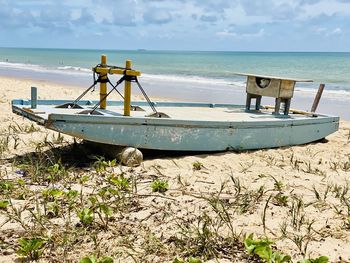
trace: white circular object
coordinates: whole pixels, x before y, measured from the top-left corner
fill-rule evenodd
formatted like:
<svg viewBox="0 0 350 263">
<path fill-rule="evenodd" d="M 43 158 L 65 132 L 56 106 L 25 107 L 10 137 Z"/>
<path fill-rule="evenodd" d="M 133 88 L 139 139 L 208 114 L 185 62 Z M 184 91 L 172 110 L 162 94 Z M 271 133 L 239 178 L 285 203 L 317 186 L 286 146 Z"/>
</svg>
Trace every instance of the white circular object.
<svg viewBox="0 0 350 263">
<path fill-rule="evenodd" d="M 142 163 L 143 159 L 143 155 L 141 151 L 136 148 L 130 147 L 126 147 L 128 148 L 123 149 L 122 153 L 121 151 L 120 159 L 122 163 L 123 164 L 127 166 L 132 167 L 138 166 Z"/>
</svg>

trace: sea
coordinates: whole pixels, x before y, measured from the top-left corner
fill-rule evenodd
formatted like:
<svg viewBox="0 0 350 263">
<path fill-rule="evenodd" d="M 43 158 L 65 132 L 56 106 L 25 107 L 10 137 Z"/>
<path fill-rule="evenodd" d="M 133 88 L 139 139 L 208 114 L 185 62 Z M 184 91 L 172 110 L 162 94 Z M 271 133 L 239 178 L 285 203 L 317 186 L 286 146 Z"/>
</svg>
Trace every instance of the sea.
<svg viewBox="0 0 350 263">
<path fill-rule="evenodd" d="M 297 90 L 314 92 L 318 87 L 320 83 L 325 83 L 328 94 L 334 94 L 338 96 L 350 96 L 350 52 L 251 52 L 217 51 L 174 51 L 134 50 L 60 49 L 32 48 L 0 48 L 0 75 L 21 78 L 30 78 L 36 80 L 44 80 L 87 87 L 92 81 L 92 73 L 91 68 L 99 63 L 101 54 L 107 55 L 109 65 L 124 66 L 127 59 L 132 60 L 133 69 L 141 71 L 140 83 L 144 81 L 149 88 L 156 86 L 152 93 L 161 97 L 179 97 L 175 94 L 181 94 L 194 97 L 198 96 L 203 100 L 198 94 L 214 96 L 219 90 L 244 89 L 246 78 L 235 74 L 238 72 L 306 79 L 312 79 L 314 83 L 298 83 Z M 224 93 L 222 93 L 219 102 L 226 102 Z M 187 95 L 185 89 L 192 90 Z"/>
</svg>

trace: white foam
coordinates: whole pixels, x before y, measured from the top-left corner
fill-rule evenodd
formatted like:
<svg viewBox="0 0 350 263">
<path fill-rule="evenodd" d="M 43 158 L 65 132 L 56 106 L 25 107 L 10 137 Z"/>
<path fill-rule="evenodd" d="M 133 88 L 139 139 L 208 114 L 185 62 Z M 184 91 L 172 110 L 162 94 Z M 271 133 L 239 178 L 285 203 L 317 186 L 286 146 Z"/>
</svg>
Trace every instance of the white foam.
<svg viewBox="0 0 350 263">
<path fill-rule="evenodd" d="M 91 73 L 91 69 L 84 68 L 71 66 L 62 66 L 54 68 L 55 67 L 46 67 L 39 65 L 32 64 L 26 63 L 16 63 L 4 62 L 0 62 L 0 68 L 16 70 L 35 71 L 33 72 L 46 73 L 64 74 L 75 75 L 73 74 Z"/>
<path fill-rule="evenodd" d="M 230 79 L 216 78 L 197 76 L 174 75 L 168 74 L 151 74 L 143 73 L 141 79 L 145 81 L 154 82 L 170 85 L 177 84 L 189 85 L 193 87 L 205 89 L 225 89 L 234 87 L 235 88 L 244 88 L 246 84 L 243 78 Z M 74 66 L 69 66 L 47 67 L 39 65 L 27 63 L 0 62 L 0 69 L 19 70 L 43 73 L 50 73 L 64 75 L 77 76 L 85 78 L 91 75 L 92 73 L 91 69 Z M 330 98 L 339 99 L 350 99 L 350 91 L 343 89 L 329 89 L 325 88 L 324 95 Z M 316 93 L 316 89 L 312 87 L 297 87 L 296 91 L 312 96 Z"/>
<path fill-rule="evenodd" d="M 339 100 L 349 100 L 350 98 L 350 92 L 346 90 L 342 89 L 335 90 L 333 89 L 327 89 L 327 86 L 323 93 L 324 96 L 328 98 L 331 98 Z M 316 92 L 317 94 L 317 89 L 315 88 L 296 88 L 295 91 L 306 95 L 309 96 L 315 96 Z"/>
<path fill-rule="evenodd" d="M 175 83 L 191 84 L 200 86 L 204 88 L 206 87 L 218 86 L 237 87 L 241 88 L 245 86 L 245 81 L 223 79 L 217 78 L 209 78 L 197 76 L 187 76 L 164 74 L 160 75 L 143 73 L 141 77 L 144 81 L 159 82 Z M 21 70 L 32 71 L 42 73 L 48 73 L 70 75 L 74 75 L 83 76 L 87 75 L 92 74 L 91 69 L 73 66 L 60 66 L 55 68 L 53 67 L 46 67 L 38 65 L 22 63 L 18 63 L 0 62 L 0 68 L 3 68 L 15 70 Z"/>
<path fill-rule="evenodd" d="M 79 67 L 73 66 L 61 66 L 56 68 L 59 70 L 70 71 L 72 71 L 85 72 L 91 73 L 91 69 Z"/>
<path fill-rule="evenodd" d="M 160 75 L 152 74 L 142 74 L 142 76 L 145 80 L 154 81 L 167 82 L 188 83 L 192 84 L 209 85 L 215 85 L 232 86 L 245 87 L 245 82 L 243 81 L 229 80 L 225 79 L 200 77 L 201 76 L 190 76 L 172 75 L 164 74 Z"/>
<path fill-rule="evenodd" d="M 42 69 L 42 67 L 38 65 L 33 64 L 17 63 L 4 62 L 0 62 L 0 67 L 2 68 L 17 69 L 32 70 L 37 71 Z"/>
</svg>

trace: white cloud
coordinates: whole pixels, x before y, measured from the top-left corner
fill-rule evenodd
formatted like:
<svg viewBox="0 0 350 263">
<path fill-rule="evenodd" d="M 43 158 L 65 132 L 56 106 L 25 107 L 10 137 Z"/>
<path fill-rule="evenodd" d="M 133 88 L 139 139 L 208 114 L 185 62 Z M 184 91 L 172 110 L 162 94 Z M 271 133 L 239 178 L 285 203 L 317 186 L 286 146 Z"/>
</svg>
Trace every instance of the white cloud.
<svg viewBox="0 0 350 263">
<path fill-rule="evenodd" d="M 226 29 L 225 29 L 222 31 L 216 32 L 216 35 L 219 36 L 225 37 L 229 36 L 233 36 L 236 37 L 237 35 L 237 33 L 230 31 Z"/>
<path fill-rule="evenodd" d="M 301 11 L 298 15 L 299 20 L 300 19 L 307 19 L 315 17 L 322 15 L 330 16 L 337 15 L 341 15 L 345 16 L 350 15 L 350 1 L 345 1 L 341 2 L 334 0 L 323 0 L 316 3 L 302 6 Z"/>
<path fill-rule="evenodd" d="M 246 32 L 238 33 L 234 31 L 226 29 L 225 30 L 217 32 L 216 34 L 217 36 L 226 37 L 234 37 L 239 39 L 252 38 L 259 38 L 265 36 L 265 30 L 263 29 L 258 30 L 260 31 L 254 32 Z"/>
<path fill-rule="evenodd" d="M 317 27 L 319 28 L 315 28 L 314 32 L 319 35 L 321 35 L 327 37 L 333 36 L 336 35 L 341 35 L 343 34 L 343 30 L 340 28 L 339 27 L 333 28 Z"/>
<path fill-rule="evenodd" d="M 216 22 L 218 20 L 217 16 L 213 15 L 202 15 L 200 18 L 201 21 L 206 22 Z"/>
<path fill-rule="evenodd" d="M 327 29 L 323 27 L 319 27 L 314 30 L 315 32 L 315 33 L 319 34 L 323 34 L 328 31 L 327 30 Z"/>
<path fill-rule="evenodd" d="M 336 28 L 330 33 L 333 34 L 342 34 L 342 32 L 343 32 L 341 28 Z"/>
<path fill-rule="evenodd" d="M 154 24 L 165 24 L 171 22 L 172 18 L 172 16 L 169 11 L 161 9 L 149 9 L 143 14 L 143 18 L 145 23 Z"/>
<path fill-rule="evenodd" d="M 183 43 L 190 47 L 197 46 L 200 50 L 203 45 L 215 48 L 215 43 L 224 43 L 233 38 L 236 43 L 244 45 L 249 39 L 258 38 L 263 38 L 266 46 L 276 38 L 282 39 L 291 46 L 295 40 L 300 41 L 300 45 L 312 42 L 313 38 L 317 41 L 322 35 L 326 38 L 337 38 L 349 36 L 350 12 L 350 0 L 231 0 L 126 0 L 108 1 L 102 0 L 28 0 L 24 1 L 0 0 L 2 4 L 0 11 L 0 33 L 6 36 L 6 43 L 16 43 L 16 37 L 20 32 L 29 37 L 27 43 L 31 43 L 34 37 L 42 39 L 55 46 L 57 38 L 63 36 L 67 39 L 82 37 L 87 37 L 109 35 L 116 40 L 127 43 L 140 41 L 152 45 L 155 38 L 160 39 L 157 44 L 165 49 L 174 47 L 168 47 L 169 43 L 180 49 Z M 84 46 L 89 45 L 82 40 L 80 44 Z M 267 33 L 270 37 L 265 39 Z M 214 34 L 219 38 L 213 38 Z"/>
</svg>

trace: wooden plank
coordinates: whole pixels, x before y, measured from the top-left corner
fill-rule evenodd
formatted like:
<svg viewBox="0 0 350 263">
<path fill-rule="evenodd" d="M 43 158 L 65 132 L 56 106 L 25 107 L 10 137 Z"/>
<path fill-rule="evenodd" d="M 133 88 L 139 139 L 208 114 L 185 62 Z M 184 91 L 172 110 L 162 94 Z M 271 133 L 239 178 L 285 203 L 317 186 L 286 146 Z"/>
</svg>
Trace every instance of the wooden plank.
<svg viewBox="0 0 350 263">
<path fill-rule="evenodd" d="M 303 115 L 310 116 L 310 117 L 317 116 L 317 115 L 312 112 L 309 112 L 296 109 L 289 109 L 289 111 L 290 113 Z M 275 106 L 269 105 L 264 105 L 266 106 L 262 106 L 262 108 L 267 109 L 275 109 Z"/>
<path fill-rule="evenodd" d="M 115 74 L 131 76 L 141 76 L 141 72 L 129 69 L 110 68 L 97 67 L 93 68 L 93 69 L 96 73 L 109 74 Z"/>
<path fill-rule="evenodd" d="M 320 85 L 315 98 L 311 109 L 311 112 L 315 112 L 317 108 L 323 92 L 325 85 L 326 84 L 320 84 Z"/>
<path fill-rule="evenodd" d="M 234 75 L 247 76 L 247 77 L 249 76 L 261 78 L 274 79 L 285 80 L 289 80 L 297 82 L 313 82 L 313 80 L 307 79 L 303 79 L 287 77 L 279 76 L 278 76 L 260 75 L 251 73 L 247 73 L 233 72 Z"/>
</svg>

